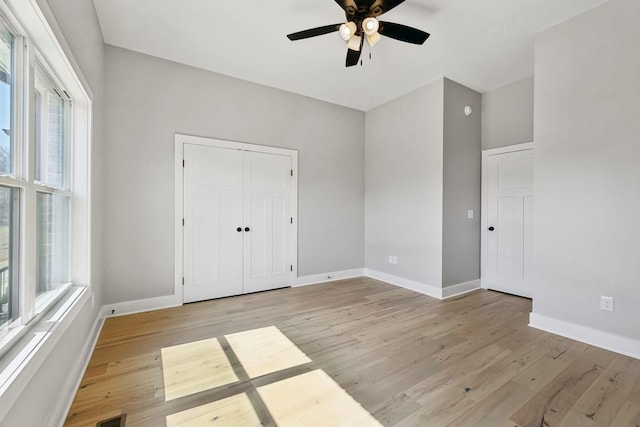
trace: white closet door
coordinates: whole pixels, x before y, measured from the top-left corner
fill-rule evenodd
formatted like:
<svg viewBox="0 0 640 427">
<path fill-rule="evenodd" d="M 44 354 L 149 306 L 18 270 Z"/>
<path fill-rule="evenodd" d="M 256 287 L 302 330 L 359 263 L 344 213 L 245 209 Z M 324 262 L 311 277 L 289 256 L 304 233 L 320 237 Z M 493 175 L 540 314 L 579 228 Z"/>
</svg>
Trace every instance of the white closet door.
<svg viewBox="0 0 640 427">
<path fill-rule="evenodd" d="M 242 227 L 243 151 L 199 145 L 184 144 L 184 151 L 184 282 L 183 293 L 184 303 L 241 294 L 243 292 L 242 247 L 243 231 L 237 232 L 238 227 Z"/>
<path fill-rule="evenodd" d="M 291 157 L 279 155 L 253 152 L 244 152 L 244 173 L 245 177 L 244 194 L 244 224 L 250 231 L 244 233 L 244 293 L 255 292 L 291 285 L 291 259 L 289 251 L 293 226 L 291 222 L 291 194 L 292 188 Z"/>
<path fill-rule="evenodd" d="M 483 281 L 488 288 L 526 297 L 532 297 L 532 266 L 533 176 L 533 150 L 523 150 L 488 156 L 487 165 L 487 228 L 487 244 L 486 269 L 483 273 Z"/>
</svg>

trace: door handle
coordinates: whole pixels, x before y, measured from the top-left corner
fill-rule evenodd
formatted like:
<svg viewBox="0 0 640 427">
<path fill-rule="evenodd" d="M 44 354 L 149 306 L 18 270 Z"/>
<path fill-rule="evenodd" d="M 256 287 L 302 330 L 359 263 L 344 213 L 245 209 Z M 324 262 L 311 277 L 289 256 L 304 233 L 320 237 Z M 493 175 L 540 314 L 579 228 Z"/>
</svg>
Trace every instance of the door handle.
<svg viewBox="0 0 640 427">
<path fill-rule="evenodd" d="M 496 229 L 492 226 L 491 226 L 487 229 L 490 231 L 494 231 Z"/>
<path fill-rule="evenodd" d="M 244 231 L 247 232 L 251 231 L 250 230 L 250 228 L 249 227 L 245 227 Z"/>
<path fill-rule="evenodd" d="M 238 227 L 237 230 L 237 232 L 242 232 L 242 228 L 240 227 Z"/>
</svg>

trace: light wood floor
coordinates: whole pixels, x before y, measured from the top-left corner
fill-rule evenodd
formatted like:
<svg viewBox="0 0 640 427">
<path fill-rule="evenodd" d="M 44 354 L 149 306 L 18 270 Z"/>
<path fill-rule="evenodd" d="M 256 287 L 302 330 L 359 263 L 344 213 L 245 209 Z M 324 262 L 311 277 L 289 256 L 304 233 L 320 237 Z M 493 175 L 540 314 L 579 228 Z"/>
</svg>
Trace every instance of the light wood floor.
<svg viewBox="0 0 640 427">
<path fill-rule="evenodd" d="M 263 425 L 274 425 L 255 388 L 316 369 L 322 369 L 385 426 L 472 426 L 476 427 L 553 426 L 640 426 L 640 361 L 527 327 L 531 301 L 490 291 L 478 291 L 460 298 L 443 302 L 365 277 L 321 285 L 281 290 L 187 305 L 177 308 L 107 319 L 65 424 L 69 426 L 95 426 L 95 422 L 126 412 L 128 426 L 165 426 L 166 416 L 246 392 Z M 252 380 L 241 374 L 237 383 L 165 402 L 161 358 L 161 348 L 268 326 L 276 326 L 310 358 L 313 362 Z M 230 352 L 230 360 L 235 369 L 240 365 Z M 219 341 L 228 351 L 228 344 L 223 338 Z"/>
</svg>

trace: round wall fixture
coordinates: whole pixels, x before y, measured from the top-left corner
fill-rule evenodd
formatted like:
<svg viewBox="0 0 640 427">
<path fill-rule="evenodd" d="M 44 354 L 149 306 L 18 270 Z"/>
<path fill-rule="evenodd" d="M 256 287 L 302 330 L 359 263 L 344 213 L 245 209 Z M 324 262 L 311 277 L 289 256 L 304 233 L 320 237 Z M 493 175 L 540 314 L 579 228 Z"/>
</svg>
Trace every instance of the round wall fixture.
<svg viewBox="0 0 640 427">
<path fill-rule="evenodd" d="M 473 111 L 472 107 L 468 105 L 464 107 L 464 113 L 467 117 L 471 115 Z"/>
</svg>

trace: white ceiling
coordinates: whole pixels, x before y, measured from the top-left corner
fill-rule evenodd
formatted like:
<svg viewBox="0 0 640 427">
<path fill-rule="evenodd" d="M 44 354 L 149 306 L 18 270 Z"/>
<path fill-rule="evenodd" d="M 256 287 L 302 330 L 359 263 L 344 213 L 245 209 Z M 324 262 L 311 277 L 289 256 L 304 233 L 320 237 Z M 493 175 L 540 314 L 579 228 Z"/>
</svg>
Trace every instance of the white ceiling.
<svg viewBox="0 0 640 427">
<path fill-rule="evenodd" d="M 416 46 L 385 38 L 372 50 L 372 59 L 368 60 L 368 47 L 364 52 L 364 66 L 345 68 L 346 45 L 337 33 L 294 42 L 287 40 L 286 34 L 314 27 L 343 22 L 346 18 L 341 8 L 331 0 L 94 0 L 105 42 L 117 46 L 364 111 L 368 110 L 444 76 L 480 92 L 484 92 L 533 74 L 533 36 L 540 31 L 609 0 L 408 0 L 380 19 L 413 26 L 432 34 L 423 46 Z"/>
</svg>

